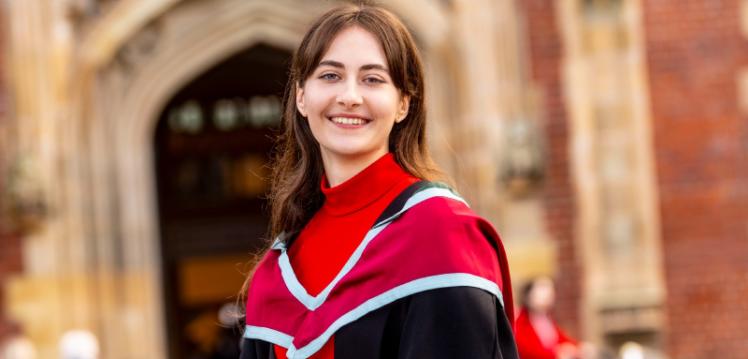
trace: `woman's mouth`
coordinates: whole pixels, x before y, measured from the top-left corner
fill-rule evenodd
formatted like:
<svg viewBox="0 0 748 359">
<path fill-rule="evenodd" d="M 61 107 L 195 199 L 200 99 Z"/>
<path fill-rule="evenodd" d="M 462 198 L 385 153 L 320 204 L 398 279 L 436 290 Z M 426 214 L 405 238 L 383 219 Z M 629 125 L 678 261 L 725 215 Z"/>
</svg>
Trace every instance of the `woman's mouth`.
<svg viewBox="0 0 748 359">
<path fill-rule="evenodd" d="M 364 126 L 371 121 L 366 119 L 355 117 L 347 117 L 336 116 L 327 118 L 332 122 L 340 127 L 345 128 L 358 128 Z"/>
</svg>

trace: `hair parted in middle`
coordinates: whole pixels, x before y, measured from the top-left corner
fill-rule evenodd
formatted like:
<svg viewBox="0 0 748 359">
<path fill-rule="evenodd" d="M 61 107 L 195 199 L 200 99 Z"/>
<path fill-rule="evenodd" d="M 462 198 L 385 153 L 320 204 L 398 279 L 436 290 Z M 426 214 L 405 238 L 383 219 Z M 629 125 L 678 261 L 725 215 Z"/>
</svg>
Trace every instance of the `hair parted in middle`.
<svg viewBox="0 0 748 359">
<path fill-rule="evenodd" d="M 396 162 L 409 174 L 425 180 L 445 179 L 444 175 L 437 168 L 431 158 L 426 143 L 426 117 L 424 91 L 424 80 L 421 56 L 410 33 L 401 21 L 389 11 L 378 6 L 362 4 L 347 4 L 332 9 L 316 20 L 304 37 L 292 60 L 289 79 L 285 92 L 282 124 L 275 154 L 270 196 L 271 216 L 270 231 L 271 239 L 284 232 L 287 239 L 295 236 L 322 205 L 324 198 L 320 188 L 320 183 L 324 171 L 319 144 L 313 136 L 307 120 L 298 111 L 296 105 L 297 89 L 304 87 L 306 81 L 316 68 L 337 34 L 346 28 L 357 26 L 371 33 L 381 44 L 393 83 L 403 96 L 410 96 L 410 101 L 407 116 L 403 121 L 395 124 L 390 134 L 388 144 Z"/>
</svg>

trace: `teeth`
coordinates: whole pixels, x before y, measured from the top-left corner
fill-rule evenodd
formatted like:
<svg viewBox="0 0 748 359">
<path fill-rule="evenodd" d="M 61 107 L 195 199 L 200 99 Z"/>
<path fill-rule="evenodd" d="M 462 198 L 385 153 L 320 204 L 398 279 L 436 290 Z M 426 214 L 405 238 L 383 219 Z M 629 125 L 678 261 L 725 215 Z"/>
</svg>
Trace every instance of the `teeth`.
<svg viewBox="0 0 748 359">
<path fill-rule="evenodd" d="M 360 118 L 354 118 L 338 117 L 334 117 L 330 119 L 336 123 L 340 124 L 353 125 L 361 125 L 365 124 L 366 121 Z"/>
</svg>

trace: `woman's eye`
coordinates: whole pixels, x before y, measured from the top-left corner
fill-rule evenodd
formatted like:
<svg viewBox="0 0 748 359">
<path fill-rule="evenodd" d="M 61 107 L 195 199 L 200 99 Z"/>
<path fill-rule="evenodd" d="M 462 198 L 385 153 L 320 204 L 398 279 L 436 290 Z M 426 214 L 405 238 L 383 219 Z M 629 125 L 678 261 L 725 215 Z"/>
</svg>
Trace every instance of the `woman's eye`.
<svg viewBox="0 0 748 359">
<path fill-rule="evenodd" d="M 384 83 L 385 81 L 377 77 L 366 77 L 368 78 L 364 78 L 364 82 L 373 84 Z"/>
<path fill-rule="evenodd" d="M 335 80 L 339 78 L 340 77 L 336 74 L 332 73 L 327 73 L 320 75 L 320 77 L 318 78 L 325 80 Z"/>
</svg>

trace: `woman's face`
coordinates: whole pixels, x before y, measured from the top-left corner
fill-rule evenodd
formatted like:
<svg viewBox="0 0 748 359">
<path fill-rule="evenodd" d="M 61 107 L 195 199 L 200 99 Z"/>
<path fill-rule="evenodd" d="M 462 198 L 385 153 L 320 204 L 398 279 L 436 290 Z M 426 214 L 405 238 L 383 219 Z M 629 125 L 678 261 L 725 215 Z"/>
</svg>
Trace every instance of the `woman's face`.
<svg viewBox="0 0 748 359">
<path fill-rule="evenodd" d="M 555 301 L 555 292 L 553 282 L 548 278 L 539 278 L 535 283 L 529 294 L 529 299 L 528 304 L 531 310 L 535 312 L 544 313 L 550 311 Z"/>
<path fill-rule="evenodd" d="M 382 47 L 377 38 L 367 31 L 357 26 L 352 26 L 340 31 L 334 38 L 327 52 L 323 55 L 319 65 L 306 80 L 303 88 L 298 89 L 296 95 L 297 107 L 300 113 L 307 119 L 313 135 L 320 145 L 323 160 L 326 164 L 339 161 L 360 161 L 370 163 L 388 152 L 388 138 L 395 123 L 403 120 L 407 114 L 409 98 L 402 96 L 392 81 Z"/>
</svg>

